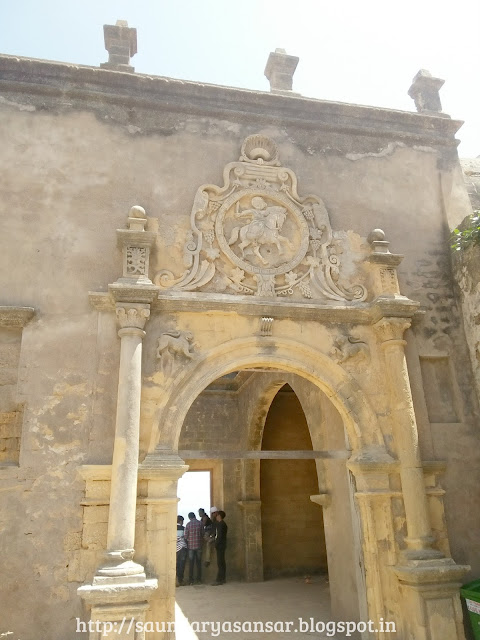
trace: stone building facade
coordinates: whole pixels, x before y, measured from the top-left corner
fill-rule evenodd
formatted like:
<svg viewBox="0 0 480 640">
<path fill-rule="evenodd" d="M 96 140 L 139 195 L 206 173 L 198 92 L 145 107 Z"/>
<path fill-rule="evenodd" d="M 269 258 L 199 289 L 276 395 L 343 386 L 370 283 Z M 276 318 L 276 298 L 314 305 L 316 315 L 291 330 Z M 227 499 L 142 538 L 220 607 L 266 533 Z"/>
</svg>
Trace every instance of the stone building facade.
<svg viewBox="0 0 480 640">
<path fill-rule="evenodd" d="M 122 23 L 104 29 L 110 59 L 100 69 L 0 55 L 0 107 L 2 114 L 2 296 L 0 312 L 0 452 L 3 631 L 13 630 L 23 640 L 76 638 L 75 619 L 118 622 L 125 616 L 148 621 L 172 620 L 175 589 L 175 527 L 177 479 L 189 468 L 211 470 L 214 502 L 225 507 L 232 527 L 232 576 L 247 581 L 303 569 L 328 570 L 333 614 L 340 620 L 394 620 L 401 640 L 451 640 L 464 638 L 459 584 L 480 573 L 478 487 L 480 483 L 478 392 L 450 256 L 449 231 L 471 212 L 457 153 L 455 135 L 462 123 L 442 113 L 438 92 L 442 82 L 421 71 L 410 89 L 418 110 L 414 113 L 307 99 L 290 91 L 296 59 L 277 49 L 266 66 L 273 90 L 264 93 L 135 74 L 129 60 L 136 50 L 136 32 Z M 282 564 L 267 531 L 282 517 L 282 502 L 299 504 L 298 520 L 284 529 L 299 537 L 314 528 L 317 537 L 303 539 L 305 554 Z M 363 638 L 389 637 L 381 631 Z"/>
</svg>

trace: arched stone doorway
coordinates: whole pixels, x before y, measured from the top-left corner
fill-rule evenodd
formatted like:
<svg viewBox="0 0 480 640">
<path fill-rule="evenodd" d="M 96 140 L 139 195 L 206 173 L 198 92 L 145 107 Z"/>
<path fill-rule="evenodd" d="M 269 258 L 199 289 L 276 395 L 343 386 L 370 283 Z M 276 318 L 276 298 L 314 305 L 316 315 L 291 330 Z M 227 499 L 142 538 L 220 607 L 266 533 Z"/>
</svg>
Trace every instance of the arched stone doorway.
<svg viewBox="0 0 480 640">
<path fill-rule="evenodd" d="M 306 414 L 309 427 L 316 422 L 314 449 L 326 442 L 318 428 L 318 411 L 320 397 L 335 415 L 336 425 L 334 431 L 339 430 L 342 452 L 337 454 L 344 474 L 344 486 L 347 498 L 343 502 L 351 522 L 349 529 L 352 533 L 348 541 L 350 564 L 350 570 L 354 569 L 353 602 L 350 596 L 347 602 L 338 601 L 337 611 L 350 619 L 359 619 L 359 611 L 367 611 L 364 577 L 355 571 L 361 564 L 361 547 L 353 502 L 349 495 L 354 488 L 347 480 L 346 458 L 351 455 L 351 441 L 356 449 L 382 449 L 378 442 L 378 432 L 370 429 L 364 444 L 360 426 L 362 421 L 371 426 L 375 420 L 368 403 L 353 380 L 332 361 L 324 357 L 323 378 L 316 377 L 311 370 L 321 369 L 323 355 L 288 340 L 273 354 L 269 348 L 269 339 L 263 341 L 264 349 L 259 350 L 255 339 L 233 341 L 216 349 L 215 357 L 206 362 L 197 362 L 195 376 L 185 376 L 185 370 L 175 380 L 175 391 L 171 391 L 162 411 L 163 416 L 172 416 L 162 422 L 162 442 L 145 460 L 142 466 L 144 474 L 155 466 L 161 476 L 160 468 L 173 468 L 172 452 L 185 453 L 181 440 L 186 418 L 199 394 L 215 381 L 233 370 L 266 370 L 272 372 L 266 385 L 256 385 L 256 396 L 249 410 L 245 450 L 258 452 L 266 411 L 279 388 L 289 379 L 305 381 L 310 388 L 300 392 L 309 408 Z M 236 527 L 244 533 L 243 545 L 239 545 L 237 539 L 235 555 L 244 553 L 245 561 L 244 567 L 264 565 L 257 562 L 259 549 L 261 559 L 261 522 L 259 515 L 258 485 L 259 481 L 259 458 L 241 460 L 234 452 L 219 452 L 217 441 L 216 472 L 224 477 L 234 478 L 242 490 L 237 511 Z M 330 504 L 324 465 L 321 459 L 315 462 L 322 478 L 322 486 L 312 498 L 321 505 Z M 346 593 L 345 584 L 340 583 L 341 573 L 333 577 L 332 593 Z M 165 437 L 170 427 L 174 440 L 169 447 Z M 193 468 L 200 468 L 198 456 L 195 460 L 192 453 L 187 465 L 194 461 Z M 202 456 L 211 464 L 208 451 L 203 449 Z M 158 562 L 164 562 L 163 553 L 155 552 L 158 556 Z M 358 541 L 353 541 L 353 531 L 356 527 Z M 155 598 L 152 602 L 153 617 L 156 605 Z M 169 492 L 173 504 L 173 485 Z M 258 579 L 258 576 L 249 576 L 247 571 L 247 579 Z M 158 602 L 160 612 L 165 606 Z M 334 409 L 332 402 L 338 405 L 339 410 Z M 372 435 L 374 443 L 367 443 Z"/>
<path fill-rule="evenodd" d="M 325 394 L 315 385 L 296 374 L 278 371 L 272 368 L 251 367 L 223 376 L 209 384 L 195 399 L 186 413 L 179 440 L 178 453 L 193 470 L 203 469 L 212 471 L 213 501 L 226 511 L 230 530 L 228 577 L 234 580 L 258 581 L 272 576 L 308 574 L 327 570 L 327 552 L 330 566 L 330 589 L 332 613 L 338 619 L 360 620 L 360 610 L 366 610 L 364 578 L 357 570 L 361 564 L 361 547 L 352 493 L 353 489 L 346 463 L 351 454 L 342 419 Z M 299 505 L 291 508 L 293 540 L 285 543 L 284 553 L 264 535 L 265 527 L 274 526 L 277 532 L 287 528 L 281 514 L 269 513 L 265 521 L 265 508 L 271 507 L 261 494 L 261 466 L 265 463 L 273 465 L 271 480 L 289 496 L 289 482 L 283 464 L 309 467 L 309 483 L 301 482 L 297 489 L 302 501 L 302 510 L 310 512 L 311 531 L 301 529 L 308 521 L 304 514 L 299 518 Z M 280 389 L 286 386 L 291 390 L 287 396 L 296 401 L 291 419 L 302 418 L 303 438 L 290 434 L 289 441 L 296 444 L 295 450 L 287 451 L 280 445 L 266 451 L 262 444 L 265 439 L 265 426 Z M 299 533 L 310 548 L 302 559 L 294 554 L 289 565 L 265 568 L 265 561 L 291 552 L 291 544 L 297 544 Z M 215 565 L 203 571 L 204 582 L 215 579 Z M 327 529 L 324 533 L 323 510 L 326 514 Z M 283 497 L 278 493 L 275 497 L 278 506 Z"/>
<path fill-rule="evenodd" d="M 153 620 L 173 614 L 175 585 L 174 578 L 174 554 L 176 495 L 176 478 L 187 469 L 178 455 L 180 437 L 185 418 L 195 399 L 212 382 L 231 372 L 244 369 L 281 370 L 281 387 L 287 374 L 295 374 L 311 383 L 315 389 L 309 400 L 314 408 L 323 405 L 325 415 L 331 415 L 342 427 L 334 432 L 341 435 L 344 447 L 348 452 L 348 500 L 335 501 L 329 493 L 329 485 L 315 497 L 319 504 L 339 504 L 348 511 L 354 534 L 347 545 L 353 555 L 350 565 L 355 571 L 355 577 L 341 585 L 356 584 L 361 620 L 395 621 L 397 628 L 419 627 L 416 621 L 403 614 L 406 601 L 421 607 L 428 594 L 438 593 L 438 579 L 443 580 L 444 600 L 452 604 L 451 618 L 457 629 L 459 624 L 458 595 L 453 580 L 465 570 L 432 546 L 432 538 L 423 534 L 406 538 L 409 549 L 401 555 L 405 521 L 410 532 L 428 531 L 428 516 L 424 506 L 427 500 L 421 467 L 413 463 L 415 452 L 408 441 L 409 432 L 397 430 L 406 415 L 400 407 L 411 402 L 403 386 L 392 386 L 403 371 L 400 337 L 408 323 L 395 317 L 379 321 L 374 331 L 367 326 L 363 334 L 373 353 L 368 366 L 358 366 L 354 360 L 341 366 L 327 354 L 333 331 L 326 324 L 302 323 L 302 330 L 313 332 L 304 338 L 309 344 L 294 338 L 251 335 L 235 339 L 223 339 L 227 335 L 243 334 L 252 324 L 230 316 L 210 330 L 199 315 L 185 315 L 193 332 L 202 342 L 202 352 L 177 368 L 174 375 L 167 376 L 147 368 L 142 392 L 144 417 L 141 443 L 148 452 L 140 468 L 141 477 L 149 477 L 146 502 L 152 498 L 151 517 L 157 524 L 147 544 L 149 566 L 164 586 L 162 593 L 154 594 L 148 616 Z M 257 477 L 246 470 L 259 460 L 247 460 L 242 472 L 241 465 L 236 478 L 245 490 L 243 504 L 244 518 L 255 519 L 258 505 L 251 479 Z M 262 432 L 265 412 L 279 387 L 264 390 L 263 404 L 251 419 L 251 438 Z M 387 345 L 389 387 L 376 371 L 381 355 L 380 345 Z M 428 588 L 420 591 L 408 582 L 413 579 L 427 580 L 434 569 L 436 582 L 427 582 Z M 396 407 L 395 420 L 378 419 L 391 403 Z M 326 446 L 312 437 L 313 448 L 320 451 Z M 346 597 L 339 610 L 351 607 L 351 598 Z M 249 553 L 259 553 L 254 541 L 247 548 Z M 433 560 L 425 568 L 414 558 Z M 400 492 L 400 479 L 408 485 L 408 491 Z M 159 335 L 161 317 L 152 333 Z M 310 346 L 315 340 L 322 346 L 322 350 Z M 428 609 L 417 615 L 430 616 Z M 164 556 L 171 549 L 171 560 Z"/>
</svg>

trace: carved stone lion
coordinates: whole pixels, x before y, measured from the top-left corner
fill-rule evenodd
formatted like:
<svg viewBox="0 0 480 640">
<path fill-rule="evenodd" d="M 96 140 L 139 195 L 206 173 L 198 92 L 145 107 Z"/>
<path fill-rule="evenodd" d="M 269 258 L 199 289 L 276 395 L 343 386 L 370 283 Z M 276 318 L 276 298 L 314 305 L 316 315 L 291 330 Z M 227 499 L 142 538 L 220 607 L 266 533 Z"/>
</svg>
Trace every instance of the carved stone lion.
<svg viewBox="0 0 480 640">
<path fill-rule="evenodd" d="M 351 336 L 339 336 L 334 341 L 332 350 L 330 351 L 330 355 L 338 364 L 342 364 L 351 358 L 365 359 L 368 353 L 368 346 L 366 342 Z"/>
<path fill-rule="evenodd" d="M 174 361 L 180 357 L 183 357 L 189 360 L 193 358 L 193 342 L 194 338 L 192 333 L 175 330 L 171 330 L 164 333 L 158 338 L 156 356 L 160 359 L 161 367 L 164 373 L 171 374 L 173 367 Z"/>
</svg>

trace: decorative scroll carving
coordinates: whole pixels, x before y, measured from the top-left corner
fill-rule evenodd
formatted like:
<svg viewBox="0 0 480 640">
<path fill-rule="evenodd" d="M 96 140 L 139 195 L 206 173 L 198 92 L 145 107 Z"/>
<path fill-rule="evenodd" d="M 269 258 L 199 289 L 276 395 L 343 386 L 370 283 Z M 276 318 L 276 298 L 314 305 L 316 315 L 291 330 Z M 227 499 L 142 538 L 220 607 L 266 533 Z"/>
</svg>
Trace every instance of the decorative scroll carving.
<svg viewBox="0 0 480 640">
<path fill-rule="evenodd" d="M 224 171 L 224 186 L 204 185 L 197 190 L 191 215 L 191 227 L 187 234 L 184 250 L 184 273 L 178 277 L 168 270 L 157 272 L 154 283 L 164 289 L 190 291 L 201 290 L 252 295 L 270 298 L 276 297 L 319 298 L 341 301 L 364 301 L 367 294 L 366 289 L 360 284 L 349 287 L 343 283 L 341 275 L 340 249 L 331 229 L 328 213 L 323 202 L 315 196 L 299 197 L 297 190 L 297 178 L 292 170 L 280 166 L 277 148 L 274 141 L 263 135 L 253 135 L 244 140 L 239 161 L 227 164 Z"/>
<path fill-rule="evenodd" d="M 368 346 L 366 342 L 351 336 L 340 336 L 335 339 L 330 355 L 338 364 L 342 364 L 353 358 L 360 359 L 365 359 L 368 355 Z"/>
<path fill-rule="evenodd" d="M 175 365 L 179 365 L 182 359 L 190 360 L 194 357 L 193 350 L 193 342 L 194 338 L 192 333 L 175 330 L 171 330 L 164 333 L 158 338 L 156 355 L 160 362 L 160 368 L 165 375 L 171 375 Z"/>
</svg>

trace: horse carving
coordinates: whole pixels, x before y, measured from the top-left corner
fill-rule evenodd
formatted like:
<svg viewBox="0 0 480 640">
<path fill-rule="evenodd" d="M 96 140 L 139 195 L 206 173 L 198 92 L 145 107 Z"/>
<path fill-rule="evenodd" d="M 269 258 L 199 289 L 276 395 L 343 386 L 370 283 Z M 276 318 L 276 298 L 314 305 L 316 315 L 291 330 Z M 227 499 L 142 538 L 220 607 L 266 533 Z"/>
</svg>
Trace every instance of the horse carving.
<svg viewBox="0 0 480 640">
<path fill-rule="evenodd" d="M 287 217 L 287 208 L 279 206 L 268 206 L 267 202 L 260 196 L 252 197 L 252 208 L 240 211 L 237 204 L 237 210 L 235 214 L 235 218 L 241 218 L 250 217 L 252 221 L 242 226 L 237 226 L 233 228 L 228 242 L 229 246 L 233 244 L 240 238 L 239 247 L 242 257 L 245 257 L 245 250 L 248 248 L 259 258 L 263 265 L 268 266 L 268 261 L 260 254 L 260 247 L 263 245 L 273 244 L 277 247 L 279 255 L 283 255 L 285 246 L 291 249 L 292 245 L 289 239 L 281 235 L 280 232 Z"/>
</svg>

